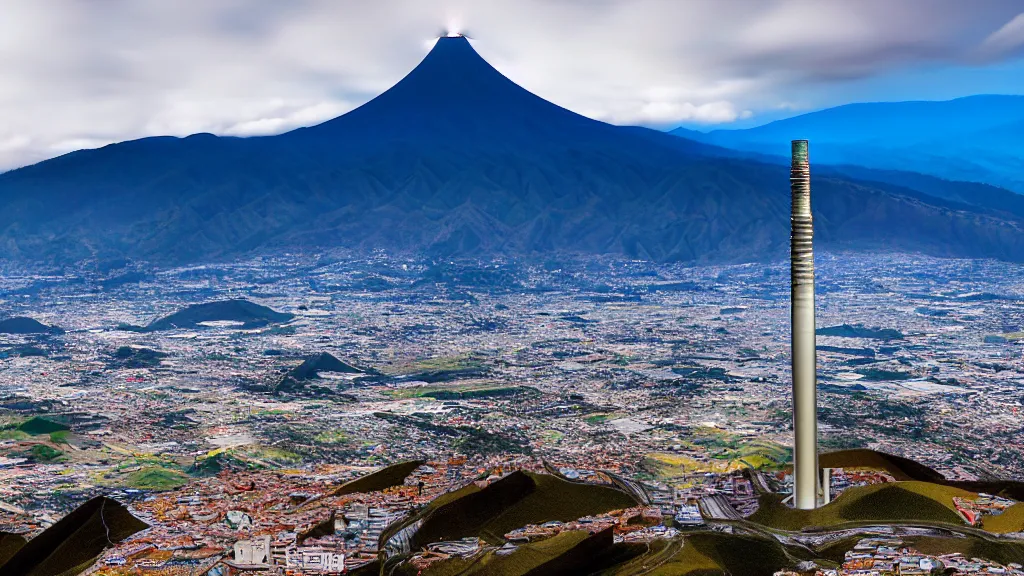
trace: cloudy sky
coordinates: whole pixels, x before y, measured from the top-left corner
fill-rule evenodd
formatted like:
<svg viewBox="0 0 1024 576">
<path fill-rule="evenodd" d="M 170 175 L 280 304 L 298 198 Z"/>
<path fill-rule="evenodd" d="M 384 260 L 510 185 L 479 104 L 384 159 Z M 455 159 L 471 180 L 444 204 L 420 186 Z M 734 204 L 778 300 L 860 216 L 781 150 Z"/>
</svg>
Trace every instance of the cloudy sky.
<svg viewBox="0 0 1024 576">
<path fill-rule="evenodd" d="M 447 28 L 467 31 L 480 54 L 517 83 L 560 105 L 599 120 L 659 127 L 745 127 L 806 111 L 857 101 L 943 99 L 979 93 L 1024 94 L 1024 0 L 176 0 L 0 0 L 0 171 L 82 148 L 150 135 L 207 132 L 236 135 L 271 134 L 329 119 L 356 107 L 396 82 L 426 54 L 434 38 Z"/>
</svg>

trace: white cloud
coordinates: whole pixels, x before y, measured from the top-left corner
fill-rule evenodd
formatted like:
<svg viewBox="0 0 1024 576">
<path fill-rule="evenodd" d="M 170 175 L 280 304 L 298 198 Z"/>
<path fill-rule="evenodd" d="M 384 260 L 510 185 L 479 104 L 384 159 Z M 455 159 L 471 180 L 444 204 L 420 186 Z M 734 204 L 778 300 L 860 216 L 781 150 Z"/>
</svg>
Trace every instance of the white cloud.
<svg viewBox="0 0 1024 576">
<path fill-rule="evenodd" d="M 652 101 L 626 106 L 619 110 L 598 112 L 592 117 L 617 124 L 637 124 L 657 126 L 677 124 L 681 122 L 690 122 L 708 124 L 726 123 L 751 116 L 752 112 L 748 110 L 738 110 L 733 103 L 726 101 L 717 101 L 696 105 L 690 102 Z"/>
<path fill-rule="evenodd" d="M 113 143 L 115 140 L 110 140 L 87 138 L 73 138 L 75 139 L 63 140 L 54 143 L 48 146 L 47 150 L 58 155 L 78 150 L 97 148 Z"/>
<path fill-rule="evenodd" d="M 984 40 L 979 51 L 982 57 L 997 58 L 1024 50 L 1024 13 L 1020 13 Z"/>
<path fill-rule="evenodd" d="M 624 124 L 727 123 L 792 102 L 808 106 L 798 94 L 806 86 L 852 81 L 923 63 L 961 63 L 986 50 L 988 61 L 1020 53 L 1023 23 L 1018 0 L 973 2 L 968 8 L 961 0 L 731 0 L 727 3 L 714 0 L 494 0 L 486 3 L 470 0 L 219 0 L 213 3 L 202 0 L 4 0 L 0 35 L 0 169 L 37 161 L 78 145 L 87 146 L 158 134 L 185 135 L 198 132 L 241 135 L 266 134 L 317 123 L 351 109 L 393 85 L 423 57 L 431 38 L 453 24 L 471 35 L 478 51 L 506 75 L 542 97 L 589 116 Z"/>
<path fill-rule="evenodd" d="M 31 145 L 31 140 L 28 136 L 22 135 L 14 135 L 0 140 L 0 153 L 5 152 L 23 149 Z"/>
<path fill-rule="evenodd" d="M 222 133 L 230 135 L 245 136 L 274 134 L 304 126 L 314 125 L 336 117 L 348 111 L 353 107 L 340 102 L 323 102 L 284 111 L 278 115 L 240 122 L 225 129 Z"/>
</svg>

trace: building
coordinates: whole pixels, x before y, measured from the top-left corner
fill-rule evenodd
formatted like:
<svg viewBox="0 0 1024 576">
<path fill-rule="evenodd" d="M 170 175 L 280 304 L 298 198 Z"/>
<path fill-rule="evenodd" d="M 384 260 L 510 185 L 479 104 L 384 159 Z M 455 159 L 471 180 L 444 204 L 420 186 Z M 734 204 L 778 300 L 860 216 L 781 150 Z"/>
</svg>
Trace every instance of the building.
<svg viewBox="0 0 1024 576">
<path fill-rule="evenodd" d="M 270 563 L 271 543 L 271 539 L 269 535 L 260 537 L 249 540 L 242 540 L 235 543 L 233 548 L 234 554 L 234 562 L 241 565 L 265 565 Z"/>
</svg>

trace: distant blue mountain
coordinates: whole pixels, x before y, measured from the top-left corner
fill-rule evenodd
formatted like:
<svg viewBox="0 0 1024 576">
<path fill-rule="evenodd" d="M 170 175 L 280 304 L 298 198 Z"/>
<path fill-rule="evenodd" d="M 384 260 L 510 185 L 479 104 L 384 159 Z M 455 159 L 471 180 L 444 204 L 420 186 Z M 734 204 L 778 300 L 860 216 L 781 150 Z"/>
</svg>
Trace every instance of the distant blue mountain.
<svg viewBox="0 0 1024 576">
<path fill-rule="evenodd" d="M 787 165 L 779 158 L 750 159 L 738 152 L 642 128 L 613 126 L 572 113 L 522 89 L 485 62 L 464 38 L 441 38 L 422 62 L 395 86 L 354 111 L 319 125 L 269 137 L 237 138 L 200 134 L 184 138 L 154 137 L 76 152 L 0 175 L 0 258 L 57 261 L 124 257 L 173 263 L 231 258 L 282 249 L 343 247 L 360 251 L 379 249 L 442 256 L 501 254 L 518 256 L 555 253 L 612 254 L 665 261 L 748 260 L 785 255 L 788 245 L 790 195 Z M 1024 260 L 1024 206 L 1002 201 L 1012 193 L 993 188 L 985 201 L 962 184 L 928 180 L 895 180 L 878 173 L 854 174 L 815 169 L 813 201 L 821 247 L 914 250 L 932 254 Z"/>
<path fill-rule="evenodd" d="M 812 161 L 836 164 L 852 164 L 872 168 L 917 172 L 947 179 L 988 183 L 1024 194 L 1024 96 L 981 95 L 946 101 L 851 104 L 806 114 L 745 130 L 717 130 L 706 133 L 678 128 L 671 133 L 686 138 L 739 150 L 778 155 L 788 154 L 788 142 L 793 139 L 809 139 L 812 143 Z"/>
</svg>

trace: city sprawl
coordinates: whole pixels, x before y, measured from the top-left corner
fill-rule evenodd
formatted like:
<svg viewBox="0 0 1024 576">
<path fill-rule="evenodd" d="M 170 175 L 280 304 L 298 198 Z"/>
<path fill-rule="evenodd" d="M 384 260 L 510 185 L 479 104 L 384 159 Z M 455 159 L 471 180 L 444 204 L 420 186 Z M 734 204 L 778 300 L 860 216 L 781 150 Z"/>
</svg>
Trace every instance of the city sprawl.
<svg viewBox="0 0 1024 576">
<path fill-rule="evenodd" d="M 473 261 L 417 260 L 382 253 L 374 257 L 280 255 L 233 263 L 168 269 L 128 261 L 60 268 L 7 268 L 0 276 L 0 318 L 31 317 L 43 327 L 0 334 L 0 531 L 31 538 L 98 494 L 112 497 L 149 526 L 106 550 L 90 572 L 104 574 L 226 574 L 249 570 L 350 571 L 377 561 L 402 537 L 388 531 L 452 490 L 518 480 L 609 487 L 635 498 L 627 505 L 540 522 L 495 524 L 495 536 L 440 539 L 406 550 L 417 571 L 446 561 L 486 556 L 496 562 L 523 546 L 612 531 L 615 543 L 668 542 L 683 532 L 705 538 L 758 532 L 767 525 L 784 545 L 815 547 L 846 537 L 856 540 L 820 572 L 831 574 L 926 574 L 938 565 L 968 573 L 1024 573 L 1011 558 L 950 551 L 929 542 L 956 533 L 1023 547 L 1021 529 L 992 529 L 1022 510 L 1011 497 L 951 488 L 943 501 L 961 528 L 917 522 L 871 524 L 852 532 L 800 533 L 769 517 L 764 498 L 792 493 L 789 263 L 683 266 L 607 258 Z M 817 254 L 817 339 L 819 439 L 821 452 L 866 448 L 914 460 L 957 482 L 1024 476 L 1024 307 L 1024 266 L 996 261 L 943 259 L 907 254 L 832 253 Z M 831 500 L 853 487 L 876 487 L 906 479 L 868 467 L 831 468 Z M 411 461 L 397 480 L 371 490 L 343 489 L 352 480 Z M 220 317 L 201 305 L 228 301 Z"/>
</svg>

